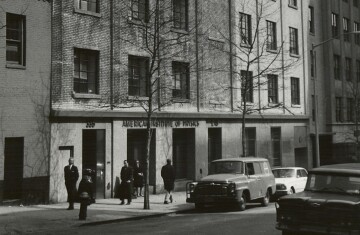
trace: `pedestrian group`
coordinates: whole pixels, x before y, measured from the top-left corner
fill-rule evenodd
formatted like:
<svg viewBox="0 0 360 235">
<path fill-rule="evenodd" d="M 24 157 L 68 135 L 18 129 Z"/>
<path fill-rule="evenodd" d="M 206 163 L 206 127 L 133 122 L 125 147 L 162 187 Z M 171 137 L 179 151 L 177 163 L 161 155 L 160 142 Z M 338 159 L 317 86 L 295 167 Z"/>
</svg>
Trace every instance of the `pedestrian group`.
<svg viewBox="0 0 360 235">
<path fill-rule="evenodd" d="M 80 204 L 79 220 L 86 220 L 87 214 L 87 207 L 93 203 L 95 203 L 95 198 L 93 192 L 93 183 L 92 178 L 95 172 L 94 170 L 87 168 L 83 170 L 82 178 L 77 191 L 76 186 L 79 176 L 78 169 L 74 164 L 74 158 L 70 157 L 69 160 L 69 165 L 64 167 L 65 184 L 68 196 L 68 200 L 69 206 L 66 210 L 73 210 L 76 199 L 77 197 Z M 120 177 L 121 181 L 118 194 L 121 201 L 120 205 L 125 205 L 125 198 L 127 201 L 127 205 L 131 205 L 132 198 L 141 197 L 143 196 L 142 191 L 144 184 L 144 171 L 137 159 L 133 168 L 129 165 L 127 160 L 124 160 L 124 164 L 120 172 Z M 164 183 L 164 188 L 166 192 L 164 202 L 164 204 L 173 203 L 172 191 L 174 190 L 175 172 L 174 168 L 171 164 L 171 160 L 167 158 L 167 164 L 162 167 L 161 173 Z"/>
</svg>

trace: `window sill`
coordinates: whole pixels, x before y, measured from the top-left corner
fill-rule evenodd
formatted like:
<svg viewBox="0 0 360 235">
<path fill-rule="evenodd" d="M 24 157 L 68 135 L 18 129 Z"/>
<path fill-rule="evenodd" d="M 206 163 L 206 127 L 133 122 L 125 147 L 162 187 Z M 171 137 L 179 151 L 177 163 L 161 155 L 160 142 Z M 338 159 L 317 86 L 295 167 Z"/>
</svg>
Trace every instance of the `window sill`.
<svg viewBox="0 0 360 235">
<path fill-rule="evenodd" d="M 297 10 L 298 8 L 299 7 L 289 4 L 288 7 L 292 8 Z"/>
<path fill-rule="evenodd" d="M 12 69 L 16 69 L 25 70 L 26 68 L 27 67 L 22 65 L 16 64 L 7 63 L 6 66 L 6 68 Z"/>
<path fill-rule="evenodd" d="M 137 25 L 139 26 L 148 27 L 148 23 L 139 19 L 132 19 L 130 16 L 127 21 L 129 24 Z"/>
<path fill-rule="evenodd" d="M 149 97 L 145 97 L 133 96 L 128 96 L 127 99 L 131 101 L 148 101 L 149 99 Z"/>
<path fill-rule="evenodd" d="M 301 105 L 299 104 L 291 104 L 291 107 L 294 108 L 301 108 Z"/>
<path fill-rule="evenodd" d="M 172 102 L 175 103 L 190 103 L 190 100 L 188 99 L 176 98 L 172 98 Z"/>
<path fill-rule="evenodd" d="M 269 49 L 267 49 L 267 52 L 274 54 L 277 54 L 279 52 L 277 50 Z"/>
<path fill-rule="evenodd" d="M 92 16 L 100 18 L 101 17 L 101 13 L 98 13 L 84 10 L 76 8 L 74 8 L 74 12 L 77 13 L 81 14 L 86 15 Z"/>
<path fill-rule="evenodd" d="M 176 28 L 172 27 L 171 30 L 173 32 L 182 34 L 189 35 L 189 32 L 187 30 L 181 29 Z"/>
<path fill-rule="evenodd" d="M 275 107 L 279 106 L 279 103 L 268 103 L 268 106 L 271 107 Z"/>
<path fill-rule="evenodd" d="M 250 44 L 244 43 L 240 43 L 241 48 L 242 47 L 249 48 L 251 47 Z"/>
<path fill-rule="evenodd" d="M 301 55 L 297 54 L 290 53 L 290 57 L 299 58 L 301 57 L 299 56 Z"/>
<path fill-rule="evenodd" d="M 99 99 L 102 97 L 98 94 L 93 94 L 81 93 L 77 93 L 73 92 L 72 94 L 73 98 L 78 99 Z"/>
<path fill-rule="evenodd" d="M 212 41 L 223 43 L 225 43 L 225 40 L 223 39 L 213 37 L 209 36 L 208 39 Z"/>
</svg>

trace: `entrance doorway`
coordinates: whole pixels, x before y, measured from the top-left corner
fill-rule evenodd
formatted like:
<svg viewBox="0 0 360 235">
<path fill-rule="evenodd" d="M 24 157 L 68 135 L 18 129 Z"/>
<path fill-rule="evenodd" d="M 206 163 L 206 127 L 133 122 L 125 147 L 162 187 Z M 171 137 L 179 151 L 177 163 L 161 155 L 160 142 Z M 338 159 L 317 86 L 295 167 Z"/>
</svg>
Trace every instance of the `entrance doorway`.
<svg viewBox="0 0 360 235">
<path fill-rule="evenodd" d="M 195 180 L 195 129 L 190 128 L 188 129 L 173 129 L 173 164 L 175 168 L 176 175 L 176 179 L 188 179 Z"/>
<path fill-rule="evenodd" d="M 83 142 L 82 147 L 83 145 L 82 165 L 83 169 L 87 168 L 92 169 L 96 173 L 92 176 L 93 184 L 93 191 L 97 199 L 98 198 L 105 198 L 105 130 L 99 129 L 101 130 L 83 130 Z"/>
<path fill-rule="evenodd" d="M 5 149 L 4 154 L 5 152 L 4 173 L 4 199 L 21 199 L 22 197 L 23 170 L 24 148 L 24 140 L 23 136 L 18 138 L 5 138 Z"/>
<path fill-rule="evenodd" d="M 146 154 L 146 149 L 147 131 L 145 128 L 140 130 L 127 130 L 127 159 L 129 164 L 133 167 L 135 166 L 135 161 L 138 159 L 145 172 Z M 155 167 L 156 161 L 155 156 L 156 150 L 156 146 L 155 142 L 156 138 L 156 134 L 155 130 L 152 130 L 152 136 L 150 146 L 149 170 L 149 185 L 155 185 L 156 171 L 156 165 Z"/>
<path fill-rule="evenodd" d="M 222 135 L 221 128 L 209 128 L 208 131 L 208 170 L 210 170 L 210 163 L 215 160 L 217 159 L 221 159 L 222 157 Z"/>
</svg>

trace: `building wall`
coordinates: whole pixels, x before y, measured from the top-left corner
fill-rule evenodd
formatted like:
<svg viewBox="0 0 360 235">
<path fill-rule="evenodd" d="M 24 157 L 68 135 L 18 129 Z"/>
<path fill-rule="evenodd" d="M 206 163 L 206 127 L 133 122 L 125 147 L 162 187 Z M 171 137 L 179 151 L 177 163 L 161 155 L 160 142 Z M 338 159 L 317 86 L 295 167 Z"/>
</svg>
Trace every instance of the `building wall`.
<svg viewBox="0 0 360 235">
<path fill-rule="evenodd" d="M 24 137 L 23 182 L 22 197 L 26 203 L 31 203 L 36 196 L 37 200 L 46 201 L 48 193 L 48 172 L 49 130 L 48 116 L 49 112 L 49 95 L 50 65 L 51 55 L 50 51 L 51 45 L 51 6 L 49 2 L 45 1 L 31 0 L 26 2 L 18 0 L 6 1 L 0 3 L 3 12 L 0 16 L 0 20 L 4 27 L 6 23 L 6 13 L 11 13 L 25 16 L 26 22 L 26 65 L 15 67 L 6 64 L 6 27 L 0 30 L 2 37 L 0 37 L 1 50 L 0 55 L 0 125 L 0 201 L 3 201 L 3 188 L 5 156 L 4 157 L 5 138 L 16 137 Z"/>
<path fill-rule="evenodd" d="M 54 2 L 53 25 L 53 38 L 52 123 L 50 174 L 50 197 L 52 202 L 65 201 L 65 195 L 62 182 L 63 167 L 70 153 L 62 148 L 73 145 L 75 161 L 81 171 L 83 158 L 82 139 L 83 131 L 89 129 L 88 122 L 96 124 L 94 128 L 106 129 L 106 177 L 104 197 L 115 197 L 117 190 L 117 186 L 123 161 L 128 158 L 128 130 L 144 129 L 144 126 L 128 126 L 126 122 L 144 121 L 146 117 L 144 110 L 133 103 L 136 98 L 128 96 L 128 55 L 151 57 L 151 51 L 144 49 L 144 37 L 138 29 L 138 23 L 128 17 L 127 2 L 116 1 L 114 5 L 114 36 L 111 42 L 110 31 L 110 2 L 100 1 L 100 13 L 89 14 L 75 10 L 72 1 Z M 172 101 L 154 114 L 155 121 L 171 122 L 171 126 L 153 126 L 155 133 L 155 156 L 151 176 L 151 193 L 163 192 L 163 184 L 160 172 L 167 158 L 173 159 L 174 144 L 173 133 L 178 129 L 192 129 L 194 141 L 194 158 L 187 167 L 187 176 L 176 181 L 176 190 L 183 190 L 186 182 L 190 180 L 197 180 L 208 174 L 209 141 L 208 128 L 221 128 L 221 158 L 241 157 L 241 113 L 233 109 L 241 100 L 240 89 L 232 89 L 235 83 L 235 72 L 244 67 L 238 60 L 230 61 L 230 54 L 236 52 L 237 57 L 243 55 L 237 50 L 230 51 L 229 38 L 236 44 L 238 39 L 237 23 L 240 1 L 209 1 L 189 1 L 189 32 L 181 32 L 170 27 L 162 30 L 170 30 L 163 38 L 170 39 L 182 35 L 179 45 L 160 52 L 163 59 L 161 66 L 161 84 L 168 88 L 161 92 L 161 101 Z M 246 127 L 256 127 L 256 156 L 272 159 L 271 127 L 281 127 L 281 166 L 295 166 L 295 148 L 306 148 L 308 144 L 299 144 L 299 136 L 295 131 L 295 127 L 306 128 L 308 120 L 306 106 L 306 77 L 307 64 L 304 56 L 306 49 L 305 25 L 298 22 L 305 19 L 304 0 L 297 9 L 292 9 L 276 0 L 268 11 L 276 11 L 268 18 L 278 22 L 278 44 L 284 40 L 284 51 L 275 63 L 281 67 L 285 60 L 297 60 L 296 66 L 284 72 L 280 71 L 279 82 L 279 92 L 280 102 L 284 102 L 287 108 L 271 109 L 246 116 Z M 100 89 L 98 95 L 78 94 L 73 92 L 73 47 L 98 50 L 100 54 Z M 172 60 L 190 63 L 190 98 L 186 100 L 171 100 Z M 299 56 L 291 57 L 287 54 L 289 26 L 298 28 Z M 300 106 L 293 106 L 289 103 L 290 76 L 300 77 Z M 268 106 L 267 85 L 254 92 L 256 107 Z M 112 84 L 114 106 L 110 107 L 110 90 Z M 162 17 L 171 17 L 171 10 L 167 8 Z M 301 137 L 307 143 L 307 131 L 303 131 Z M 302 161 L 305 166 L 310 165 L 306 155 Z M 110 47 L 113 46 L 113 61 L 110 57 Z M 185 125 L 189 121 L 193 121 L 196 125 Z M 155 106 L 159 104 L 155 95 Z M 230 25 L 233 31 L 230 35 Z M 281 21 L 286 18 L 292 20 Z M 258 69 L 256 64 L 253 69 Z"/>
</svg>

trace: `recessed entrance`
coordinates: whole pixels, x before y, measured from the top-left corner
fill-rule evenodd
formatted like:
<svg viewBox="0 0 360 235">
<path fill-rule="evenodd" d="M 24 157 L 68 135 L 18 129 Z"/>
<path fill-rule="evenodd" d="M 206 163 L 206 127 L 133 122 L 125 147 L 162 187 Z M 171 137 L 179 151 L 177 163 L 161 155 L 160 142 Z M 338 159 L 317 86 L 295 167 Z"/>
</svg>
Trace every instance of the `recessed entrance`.
<svg viewBox="0 0 360 235">
<path fill-rule="evenodd" d="M 176 179 L 188 179 L 195 180 L 195 129 L 190 128 L 188 129 L 173 129 L 173 164 L 175 168 L 176 175 Z"/>
<path fill-rule="evenodd" d="M 83 169 L 88 168 L 93 169 L 96 173 L 92 178 L 94 183 L 93 186 L 93 192 L 95 192 L 96 198 L 104 198 L 105 194 L 105 130 L 83 130 L 83 146 L 82 165 Z"/>
<path fill-rule="evenodd" d="M 21 199 L 22 197 L 23 170 L 24 148 L 24 137 L 18 138 L 5 138 L 5 149 L 4 154 L 5 152 L 4 173 L 4 199 Z"/>
</svg>

